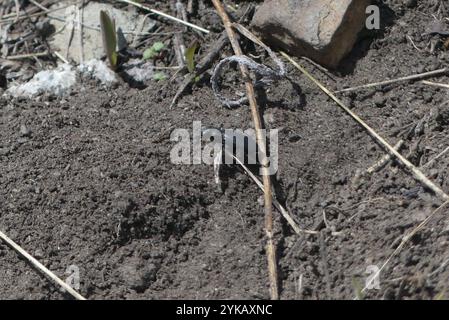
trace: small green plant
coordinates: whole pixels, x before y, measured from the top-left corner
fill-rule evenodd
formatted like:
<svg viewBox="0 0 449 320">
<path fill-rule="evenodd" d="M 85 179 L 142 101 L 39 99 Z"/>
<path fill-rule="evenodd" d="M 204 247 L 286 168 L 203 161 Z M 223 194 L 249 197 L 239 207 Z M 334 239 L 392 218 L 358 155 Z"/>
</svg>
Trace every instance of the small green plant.
<svg viewBox="0 0 449 320">
<path fill-rule="evenodd" d="M 164 73 L 160 72 L 156 72 L 158 73 L 154 73 L 153 78 L 154 80 L 159 81 L 166 80 L 167 78 L 167 77 Z"/>
<path fill-rule="evenodd" d="M 193 75 L 195 74 L 196 63 L 195 60 L 195 55 L 199 45 L 198 41 L 196 41 L 186 50 L 185 55 L 185 60 L 187 67 L 189 73 Z M 199 80 L 199 76 L 196 76 L 194 80 L 196 82 L 200 81 Z"/>
<path fill-rule="evenodd" d="M 165 47 L 165 44 L 162 42 L 155 42 L 151 47 L 145 50 L 143 54 L 143 58 L 144 60 L 155 59 L 160 58 L 161 54 Z"/>
<path fill-rule="evenodd" d="M 433 300 L 444 300 L 445 298 L 445 292 L 443 291 L 434 296 Z"/>
<path fill-rule="evenodd" d="M 155 42 L 152 46 L 144 51 L 143 55 L 143 59 L 146 60 L 153 60 L 162 59 L 164 54 L 165 44 L 162 42 Z M 167 76 L 162 72 L 157 72 L 153 74 L 153 79 L 156 81 L 161 81 L 167 79 Z"/>
<path fill-rule="evenodd" d="M 185 55 L 185 59 L 189 73 L 194 73 L 195 69 L 195 54 L 198 47 L 198 42 L 196 41 L 186 50 Z"/>
<path fill-rule="evenodd" d="M 363 291 L 363 287 L 359 279 L 355 277 L 353 277 L 352 280 L 352 284 L 354 292 L 356 296 L 357 300 L 363 300 L 365 296 Z"/>
<path fill-rule="evenodd" d="M 115 20 L 111 19 L 107 12 L 103 11 L 100 11 L 100 22 L 103 42 L 103 46 L 111 68 L 112 70 L 116 70 L 118 64 L 117 41 L 117 34 L 115 24 Z"/>
</svg>

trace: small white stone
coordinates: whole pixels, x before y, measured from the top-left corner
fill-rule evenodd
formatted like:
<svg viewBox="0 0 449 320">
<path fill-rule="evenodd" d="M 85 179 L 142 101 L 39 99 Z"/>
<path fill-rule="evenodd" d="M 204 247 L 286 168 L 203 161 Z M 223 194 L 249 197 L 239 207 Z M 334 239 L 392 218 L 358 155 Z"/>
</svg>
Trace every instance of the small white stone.
<svg viewBox="0 0 449 320">
<path fill-rule="evenodd" d="M 117 81 L 116 75 L 106 64 L 103 60 L 93 59 L 79 66 L 78 69 L 83 76 L 90 77 L 100 81 L 103 84 L 107 86 L 111 85 Z"/>
<path fill-rule="evenodd" d="M 22 84 L 12 86 L 7 90 L 5 94 L 15 97 L 24 97 L 31 98 L 44 93 L 53 94 L 57 96 L 62 96 L 68 93 L 70 89 L 76 82 L 76 73 L 69 64 L 64 64 L 55 69 L 42 71 L 36 74 L 29 82 Z"/>
</svg>

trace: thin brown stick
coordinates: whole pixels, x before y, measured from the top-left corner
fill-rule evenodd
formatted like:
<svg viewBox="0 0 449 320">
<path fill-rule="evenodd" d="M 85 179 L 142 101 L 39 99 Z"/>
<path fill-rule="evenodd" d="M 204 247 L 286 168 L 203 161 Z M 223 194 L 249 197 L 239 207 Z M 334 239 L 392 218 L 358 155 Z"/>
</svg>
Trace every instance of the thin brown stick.
<svg viewBox="0 0 449 320">
<path fill-rule="evenodd" d="M 16 21 L 20 18 L 20 5 L 19 0 L 14 0 L 15 4 L 16 12 L 16 18 L 15 22 Z"/>
<path fill-rule="evenodd" d="M 206 34 L 210 33 L 210 31 L 206 29 L 191 23 L 182 20 L 155 9 L 153 9 L 141 4 L 134 1 L 128 0 L 116 0 L 116 1 L 132 5 L 144 10 L 148 11 L 154 14 L 159 15 L 165 18 L 182 24 L 193 29 L 200 31 Z"/>
<path fill-rule="evenodd" d="M 7 56 L 6 59 L 11 60 L 18 60 L 31 58 L 38 57 L 48 56 L 50 54 L 47 52 L 42 52 L 38 53 L 34 53 L 17 55 Z"/>
<path fill-rule="evenodd" d="M 64 63 L 66 64 L 70 64 L 70 62 L 62 56 L 59 52 L 55 51 L 52 53 Z"/>
<path fill-rule="evenodd" d="M 422 81 L 422 83 L 428 85 L 442 88 L 449 89 L 449 84 L 439 83 L 428 81 Z"/>
<path fill-rule="evenodd" d="M 84 47 L 83 30 L 84 10 L 84 0 L 82 0 L 79 6 L 77 11 L 78 13 L 78 18 L 79 38 L 79 53 L 80 57 L 79 62 L 81 65 L 84 64 Z"/>
<path fill-rule="evenodd" d="M 31 14 L 32 14 L 39 10 L 39 8 L 37 7 L 27 7 L 26 9 L 22 10 L 24 12 L 20 14 L 20 18 L 28 16 Z M 12 18 L 17 16 L 17 12 L 10 12 L 12 13 L 5 14 L 1 17 L 5 19 L 9 18 Z M 46 5 L 50 3 L 50 1 L 48 0 L 44 0 L 42 4 L 42 5 Z"/>
<path fill-rule="evenodd" d="M 348 88 L 337 91 L 335 93 L 354 91 L 361 89 L 370 88 L 379 86 L 383 86 L 400 82 L 408 81 L 412 80 L 416 80 L 432 76 L 439 75 L 449 72 L 449 68 L 442 68 L 444 69 L 440 69 L 428 72 L 418 74 L 399 78 L 385 81 L 372 83 L 364 85 Z"/>
<path fill-rule="evenodd" d="M 431 219 L 445 207 L 449 204 L 449 201 L 446 201 L 439 207 L 435 210 L 422 222 L 408 234 L 405 236 L 399 245 L 394 251 L 386 260 L 377 272 L 372 276 L 370 281 L 367 282 L 365 286 L 362 290 L 362 293 L 365 292 L 375 279 L 379 277 L 380 274 L 385 268 L 388 264 L 403 248 L 408 241 L 417 233 L 424 228 L 424 226 L 428 224 Z"/>
<path fill-rule="evenodd" d="M 432 159 L 430 160 L 425 164 L 421 167 L 423 169 L 429 166 L 435 162 L 437 160 L 447 153 L 449 152 L 449 147 L 448 147 L 442 151 L 442 152 Z"/>
<path fill-rule="evenodd" d="M 2 240 L 22 256 L 27 260 L 34 266 L 39 270 L 46 275 L 76 299 L 79 300 L 87 300 L 71 287 L 68 285 L 33 257 L 21 247 L 17 244 L 5 234 L 0 230 L 0 239 Z"/>
<path fill-rule="evenodd" d="M 422 52 L 422 49 L 418 48 L 411 37 L 409 35 L 405 36 L 408 38 L 412 45 L 418 52 Z"/>
<path fill-rule="evenodd" d="M 58 11 L 72 6 L 72 4 L 71 4 L 58 8 L 52 9 L 47 11 L 35 12 L 38 11 L 43 8 L 41 8 L 37 6 L 33 7 L 30 9 L 23 10 L 24 12 L 25 13 L 21 14 L 18 21 L 29 18 L 32 18 L 47 14 L 47 13 L 55 11 Z M 8 14 L 5 14 L 0 21 L 0 24 L 7 23 L 18 22 L 14 19 L 16 18 L 11 18 L 15 15 Z M 40 6 L 44 6 L 48 4 L 48 3 L 49 2 L 45 1 L 44 2 L 40 4 Z M 35 2 L 34 0 L 30 0 L 31 3 Z"/>
<path fill-rule="evenodd" d="M 184 67 L 185 65 L 185 57 L 186 47 L 184 42 L 184 38 L 182 33 L 179 33 L 174 35 L 174 46 L 177 63 L 179 66 Z M 177 13 L 177 18 L 188 22 L 188 21 L 184 16 L 183 12 L 185 11 L 183 4 L 177 0 L 176 0 L 174 5 L 175 5 Z"/>
<path fill-rule="evenodd" d="M 273 236 L 273 218 L 272 207 L 273 203 L 271 181 L 268 166 L 268 160 L 266 156 L 266 145 L 262 131 L 262 123 L 255 95 L 255 91 L 248 68 L 241 64 L 239 66 L 244 80 L 253 120 L 256 133 L 256 140 L 262 157 L 261 162 L 263 172 L 265 211 L 265 226 L 267 237 L 267 245 L 266 249 L 267 253 L 269 277 L 270 283 L 270 293 L 271 299 L 275 300 L 279 299 L 278 276 L 276 254 Z M 226 31 L 234 51 L 237 56 L 242 56 L 243 53 L 234 31 L 232 27 L 232 23 L 220 0 L 211 0 L 223 22 Z"/>
<path fill-rule="evenodd" d="M 369 168 L 365 171 L 369 174 L 371 174 L 378 171 L 384 167 L 391 159 L 391 154 L 385 154 L 379 161 L 374 164 Z M 404 142 L 403 140 L 399 140 L 398 142 L 394 147 L 395 150 L 400 151 Z"/>
<path fill-rule="evenodd" d="M 43 11 L 26 15 L 22 15 L 20 16 L 18 21 L 14 21 L 16 20 L 12 18 L 6 18 L 6 16 L 3 16 L 3 18 L 4 19 L 0 20 L 0 26 L 1 24 L 10 23 L 14 23 L 28 18 L 32 18 L 48 14 L 49 13 L 62 10 L 72 6 L 73 5 L 68 5 L 58 8 L 51 9 L 47 9 L 47 11 Z M 61 18 L 57 18 L 59 19 L 63 21 L 65 21 L 65 20 Z M 55 19 L 57 19 L 56 18 L 52 17 Z M 36 9 L 38 9 L 37 6 Z M 53 18 L 51 17 L 50 17 L 48 18 Z"/>
<path fill-rule="evenodd" d="M 44 6 L 36 1 L 34 0 L 29 0 L 32 4 L 46 12 L 49 12 L 49 9 Z"/>
<path fill-rule="evenodd" d="M 280 53 L 299 70 L 311 80 L 324 92 L 333 100 L 349 115 L 360 125 L 389 153 L 393 156 L 412 173 L 415 179 L 431 190 L 444 201 L 449 201 L 449 196 L 440 187 L 435 184 L 422 173 L 422 171 L 415 166 L 403 156 L 381 136 L 350 109 L 344 105 L 344 103 L 339 99 L 305 69 L 284 52 Z"/>
<path fill-rule="evenodd" d="M 302 229 L 298 226 L 287 210 L 279 203 L 275 197 L 273 197 L 273 204 L 276 209 L 278 209 L 281 214 L 284 218 L 290 225 L 295 232 L 299 235 L 303 234 L 316 235 L 320 232 L 310 230 Z M 249 176 L 257 185 L 264 193 L 265 191 L 264 186 L 262 182 L 250 171 L 248 167 L 244 165 L 239 158 L 232 154 L 228 154 L 235 159 L 238 164 L 240 164 L 245 171 Z"/>
</svg>

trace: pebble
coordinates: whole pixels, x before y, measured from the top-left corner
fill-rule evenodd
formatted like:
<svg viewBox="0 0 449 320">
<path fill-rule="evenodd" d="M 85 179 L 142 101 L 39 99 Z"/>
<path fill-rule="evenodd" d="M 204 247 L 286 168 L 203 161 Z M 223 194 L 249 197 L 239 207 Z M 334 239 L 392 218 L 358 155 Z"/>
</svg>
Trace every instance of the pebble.
<svg viewBox="0 0 449 320">
<path fill-rule="evenodd" d="M 39 259 L 43 258 L 44 256 L 44 254 L 42 250 L 40 249 L 36 249 L 34 253 L 34 258 Z"/>
<path fill-rule="evenodd" d="M 29 129 L 26 125 L 22 124 L 20 127 L 20 132 L 21 136 L 26 137 L 30 137 L 32 133 L 31 129 Z"/>
<path fill-rule="evenodd" d="M 374 102 L 376 106 L 380 108 L 385 106 L 386 102 L 386 99 L 384 95 L 376 95 L 374 98 Z"/>
</svg>

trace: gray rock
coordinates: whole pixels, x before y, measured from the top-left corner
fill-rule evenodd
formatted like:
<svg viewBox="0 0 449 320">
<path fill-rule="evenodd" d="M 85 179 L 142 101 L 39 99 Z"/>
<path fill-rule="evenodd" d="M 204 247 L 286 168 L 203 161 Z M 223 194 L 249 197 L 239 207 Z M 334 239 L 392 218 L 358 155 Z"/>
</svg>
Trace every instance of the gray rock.
<svg viewBox="0 0 449 320">
<path fill-rule="evenodd" d="M 132 59 L 132 60 L 124 64 L 123 67 L 127 76 L 134 81 L 144 83 L 153 79 L 154 73 L 154 64 L 150 61 L 146 62 L 136 59 Z"/>
<path fill-rule="evenodd" d="M 122 49 L 126 46 L 126 42 L 131 43 L 134 39 L 136 34 L 148 33 L 155 25 L 155 21 L 150 19 L 145 19 L 145 15 L 138 12 L 134 7 L 130 7 L 125 10 L 119 9 L 108 3 L 101 3 L 94 1 L 86 2 L 83 12 L 83 53 L 84 61 L 88 61 L 94 59 L 100 59 L 104 54 L 102 35 L 100 31 L 100 20 L 99 15 L 101 10 L 106 11 L 115 22 L 116 27 L 121 30 L 122 37 L 119 37 L 118 50 Z M 55 5 L 51 6 L 50 9 L 55 11 L 50 14 L 56 19 L 50 20 L 56 31 L 52 36 L 50 40 L 50 45 L 53 50 L 57 51 L 64 57 L 70 60 L 74 60 L 77 64 L 81 62 L 80 53 L 80 32 L 78 23 L 79 17 L 78 5 L 69 0 L 64 1 L 55 1 Z"/>
<path fill-rule="evenodd" d="M 76 83 L 76 73 L 69 64 L 64 64 L 52 70 L 43 70 L 38 73 L 28 82 L 21 84 L 12 85 L 6 92 L 6 94 L 15 97 L 27 97 L 29 98 L 37 96 L 44 93 L 51 94 L 57 96 L 62 96 L 68 93 L 73 85 Z"/>
<path fill-rule="evenodd" d="M 372 0 L 266 0 L 256 12 L 252 25 L 256 32 L 260 33 L 262 37 L 269 45 L 281 48 L 296 56 L 306 56 L 327 67 L 335 68 L 344 56 L 348 54 L 355 44 L 358 34 L 365 25 L 366 15 L 366 9 Z"/>
<path fill-rule="evenodd" d="M 78 69 L 83 76 L 92 78 L 100 81 L 103 85 L 107 86 L 111 86 L 117 82 L 116 74 L 106 65 L 106 63 L 101 60 L 96 59 L 92 59 L 85 63 L 80 65 Z"/>
<path fill-rule="evenodd" d="M 21 136 L 26 137 L 30 137 L 32 133 L 32 132 L 26 125 L 22 124 L 20 127 L 20 132 Z"/>
</svg>

